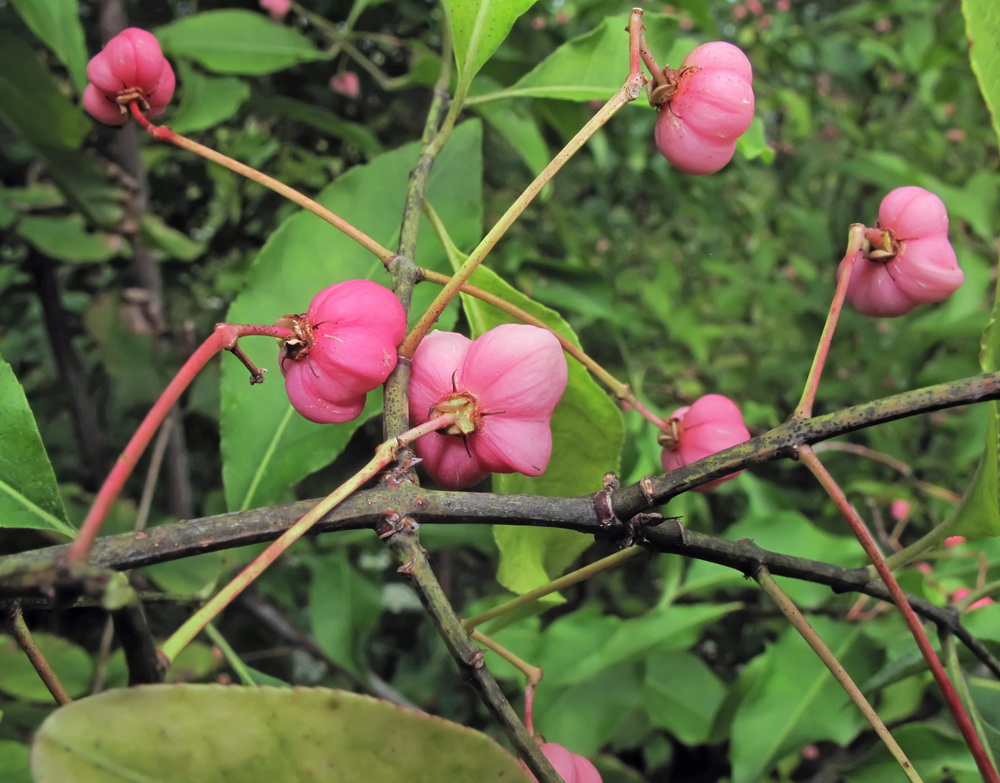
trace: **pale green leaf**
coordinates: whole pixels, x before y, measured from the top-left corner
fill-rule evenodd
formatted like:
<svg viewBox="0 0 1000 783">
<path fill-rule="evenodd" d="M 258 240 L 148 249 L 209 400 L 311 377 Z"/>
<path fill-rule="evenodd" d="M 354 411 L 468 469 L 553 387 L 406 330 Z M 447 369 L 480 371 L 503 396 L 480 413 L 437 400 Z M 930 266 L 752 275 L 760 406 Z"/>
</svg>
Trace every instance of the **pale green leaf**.
<svg viewBox="0 0 1000 783">
<path fill-rule="evenodd" d="M 88 58 L 85 44 L 83 27 L 80 20 L 80 11 L 77 0 L 12 0 L 12 4 L 25 23 L 52 51 L 67 68 L 80 95 L 87 84 L 86 67 Z"/>
<path fill-rule="evenodd" d="M 203 74 L 194 68 L 184 59 L 178 62 L 178 74 L 182 89 L 180 104 L 170 118 L 170 127 L 177 132 L 184 134 L 208 129 L 233 117 L 250 95 L 250 86 L 243 80 L 236 77 L 213 77 Z"/>
<path fill-rule="evenodd" d="M 530 779 L 514 758 L 486 735 L 447 721 L 366 696 L 330 690 L 206 685 L 151 685 L 107 692 L 73 703 L 52 713 L 37 732 L 32 752 L 32 769 L 37 783 L 184 783 L 213 780 L 235 783 L 277 783 L 299 781 L 337 783 L 527 783 Z"/>
<path fill-rule="evenodd" d="M 507 36 L 516 20 L 534 4 L 535 0 L 443 0 L 452 36 L 454 53 L 459 73 L 459 81 L 468 84 Z"/>
</svg>

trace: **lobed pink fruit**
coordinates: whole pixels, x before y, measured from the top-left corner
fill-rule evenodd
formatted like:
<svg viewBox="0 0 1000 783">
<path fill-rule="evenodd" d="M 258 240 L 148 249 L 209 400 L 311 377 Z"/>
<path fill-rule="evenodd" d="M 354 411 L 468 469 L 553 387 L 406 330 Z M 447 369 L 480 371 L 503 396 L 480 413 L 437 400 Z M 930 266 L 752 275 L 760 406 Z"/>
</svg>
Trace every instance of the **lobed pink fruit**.
<svg viewBox="0 0 1000 783">
<path fill-rule="evenodd" d="M 138 101 L 149 117 L 154 118 L 163 113 L 175 90 L 175 76 L 156 39 L 151 33 L 137 28 L 127 28 L 110 40 L 102 50 L 89 61 L 87 68 L 88 84 L 83 93 L 83 107 L 96 119 L 109 125 L 122 125 L 127 117 L 126 106 L 133 101 Z"/>
<path fill-rule="evenodd" d="M 275 21 L 281 22 L 291 9 L 291 0 L 258 0 L 262 9 L 267 11 Z"/>
<path fill-rule="evenodd" d="M 406 334 L 406 318 L 401 304 L 394 294 L 383 286 L 367 280 L 354 280 L 333 285 L 319 292 L 310 303 L 307 313 L 301 316 L 287 316 L 278 323 L 295 329 L 297 337 L 284 341 L 280 354 L 280 367 L 285 378 L 286 392 L 295 410 L 308 420 L 319 423 L 342 423 L 356 419 L 364 408 L 367 393 L 383 384 L 397 364 L 397 347 Z"/>
<path fill-rule="evenodd" d="M 412 425 L 426 422 L 454 404 L 467 404 L 473 431 L 464 433 L 435 432 L 418 439 L 414 447 L 432 479 L 443 488 L 459 489 L 474 485 L 491 473 L 521 473 L 532 477 L 542 474 L 548 465 L 552 446 L 550 419 L 566 387 L 568 368 L 560 343 L 549 331 L 529 325 L 505 324 L 488 331 L 474 341 L 457 333 L 437 331 L 427 335 L 415 352 L 411 371 L 409 408 Z"/>
<path fill-rule="evenodd" d="M 667 69 L 668 97 L 660 105 L 655 127 L 655 138 L 658 149 L 677 169 L 692 174 L 707 174 L 717 172 L 730 161 L 735 151 L 737 139 L 748 129 L 753 118 L 755 102 L 752 86 L 752 69 L 744 53 L 737 47 L 725 42 L 713 42 L 698 47 L 685 58 L 677 72 Z"/>
<path fill-rule="evenodd" d="M 542 743 L 539 748 L 550 762 L 565 783 L 603 783 L 600 774 L 591 762 L 583 756 L 573 753 L 561 745 L 554 743 Z"/>
<path fill-rule="evenodd" d="M 991 597 L 986 596 L 974 602 L 967 607 L 966 611 L 971 611 L 995 603 Z M 959 588 L 952 593 L 950 600 L 953 604 L 973 592 L 968 588 Z"/>
<path fill-rule="evenodd" d="M 895 317 L 908 313 L 920 305 L 943 301 L 956 291 L 965 278 L 958 265 L 955 253 L 948 239 L 948 214 L 942 201 L 934 194 L 922 188 L 908 186 L 895 189 L 884 198 L 879 208 L 879 220 L 868 233 L 873 246 L 868 252 L 858 251 L 845 297 L 862 314 L 877 317 Z"/>
<path fill-rule="evenodd" d="M 345 70 L 338 73 L 331 77 L 329 84 L 331 91 L 342 95 L 350 99 L 356 99 L 360 93 L 360 80 L 358 74 L 353 71 Z"/>
<path fill-rule="evenodd" d="M 670 433 L 660 439 L 665 446 L 662 454 L 662 464 L 665 471 L 674 470 L 751 439 L 738 406 L 724 395 L 710 394 L 697 399 L 691 406 L 681 408 L 674 412 L 668 422 Z M 708 491 L 737 476 L 739 472 L 719 478 L 699 487 L 694 491 L 703 492 Z"/>
</svg>

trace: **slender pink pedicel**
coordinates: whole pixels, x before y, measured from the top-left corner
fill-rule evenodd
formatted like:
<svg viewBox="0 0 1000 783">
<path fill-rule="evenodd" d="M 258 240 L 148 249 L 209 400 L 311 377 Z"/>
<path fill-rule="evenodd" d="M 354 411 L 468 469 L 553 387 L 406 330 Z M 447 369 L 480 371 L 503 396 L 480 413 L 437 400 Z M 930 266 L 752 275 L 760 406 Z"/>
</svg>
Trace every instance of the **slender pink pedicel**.
<svg viewBox="0 0 1000 783">
<path fill-rule="evenodd" d="M 867 232 L 871 247 L 867 252 L 859 251 L 855 260 L 846 295 L 847 300 L 862 314 L 875 317 L 892 317 L 904 315 L 920 305 L 943 301 L 958 289 L 965 278 L 948 237 L 948 215 L 943 202 L 934 194 L 922 188 L 909 186 L 895 189 L 884 198 L 879 208 L 879 221 Z"/>
<path fill-rule="evenodd" d="M 398 362 L 396 348 L 406 334 L 406 319 L 400 302 L 391 291 L 372 281 L 356 280 L 336 284 L 320 291 L 313 299 L 305 315 L 287 316 L 277 323 L 294 330 L 297 336 L 283 342 L 280 354 L 280 366 L 285 377 L 286 391 L 294 408 L 305 418 L 318 423 L 342 423 L 356 419 L 364 407 L 367 393 L 383 384 Z"/>
<path fill-rule="evenodd" d="M 602 783 L 602 779 L 598 771 L 590 761 L 581 755 L 573 753 L 563 746 L 555 743 L 544 743 L 539 746 L 542 752 L 566 783 Z"/>
<path fill-rule="evenodd" d="M 87 67 L 88 84 L 83 95 L 83 107 L 96 119 L 109 125 L 122 125 L 127 117 L 127 105 L 136 100 L 150 119 L 161 115 L 174 94 L 175 76 L 156 39 L 151 33 L 137 28 L 127 28 L 110 40 L 102 51 L 92 58 Z"/>
<path fill-rule="evenodd" d="M 552 446 L 550 419 L 566 387 L 568 367 L 558 340 L 549 331 L 529 325 L 505 324 L 488 331 L 474 341 L 453 332 L 433 332 L 424 339 L 414 354 L 410 385 L 409 411 L 412 425 L 420 424 L 442 413 L 459 408 L 465 409 L 466 429 L 457 427 L 421 437 L 414 446 L 432 479 L 443 488 L 458 489 L 471 486 L 494 472 L 538 476 L 547 468 Z"/>
<path fill-rule="evenodd" d="M 724 42 L 713 42 L 698 47 L 685 58 L 677 71 L 665 69 L 668 81 L 664 97 L 660 98 L 655 129 L 656 144 L 662 154 L 678 169 L 690 174 L 709 174 L 718 171 L 730 161 L 735 151 L 737 139 L 748 129 L 754 115 L 755 101 L 752 86 L 752 69 L 744 53 L 737 47 Z"/>
<path fill-rule="evenodd" d="M 724 395 L 710 394 L 697 399 L 691 406 L 681 408 L 674 412 L 668 422 L 671 431 L 661 436 L 660 441 L 665 447 L 662 453 L 662 464 L 665 471 L 674 470 L 750 439 L 750 434 L 744 423 L 742 414 L 735 403 Z M 699 487 L 694 491 L 703 492 L 708 491 L 737 476 L 739 472 L 719 478 Z"/>
</svg>

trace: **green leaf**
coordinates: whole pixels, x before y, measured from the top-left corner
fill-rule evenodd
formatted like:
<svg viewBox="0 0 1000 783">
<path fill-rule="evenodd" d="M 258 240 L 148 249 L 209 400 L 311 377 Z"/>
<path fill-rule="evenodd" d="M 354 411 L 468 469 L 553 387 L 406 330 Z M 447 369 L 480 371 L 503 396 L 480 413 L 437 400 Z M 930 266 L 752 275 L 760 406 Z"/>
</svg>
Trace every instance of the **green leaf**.
<svg viewBox="0 0 1000 783">
<path fill-rule="evenodd" d="M 512 86 L 493 97 L 512 97 L 519 96 L 552 98 L 576 101 L 607 100 L 625 83 L 629 70 L 628 35 L 626 31 L 629 15 L 625 14 L 607 18 L 594 30 L 565 43 Z M 677 22 L 674 17 L 661 14 L 647 13 L 643 18 L 647 38 L 658 51 L 668 51 L 676 35 Z"/>
<path fill-rule="evenodd" d="M 569 377 L 566 391 L 552 419 L 553 449 L 548 468 L 542 476 L 531 478 L 518 474 L 493 476 L 494 490 L 508 494 L 573 495 L 600 490 L 603 474 L 618 469 L 624 437 L 624 422 L 619 408 L 578 362 L 569 358 Z M 591 542 L 591 537 L 565 530 L 497 526 L 494 533 L 501 555 L 497 580 L 516 593 L 527 592 L 561 574 Z M 579 341 L 568 323 L 554 311 L 532 300 L 509 285 L 488 268 L 479 267 L 469 282 L 498 296 L 526 311 L 578 345 Z M 516 321 L 504 312 L 464 294 L 461 301 L 475 337 L 498 325 Z"/>
<path fill-rule="evenodd" d="M 194 68 L 184 59 L 178 62 L 179 77 L 183 88 L 180 104 L 175 113 L 171 116 L 170 127 L 177 132 L 186 134 L 211 128 L 231 118 L 250 95 L 250 87 L 245 81 L 236 77 L 214 77 L 205 75 Z"/>
<path fill-rule="evenodd" d="M 63 638 L 43 632 L 34 633 L 34 639 L 45 658 L 57 674 L 70 696 L 74 698 L 82 696 L 89 690 L 93 669 L 91 658 L 83 648 Z M 14 697 L 28 701 L 52 704 L 53 697 L 16 641 L 10 636 L 0 635 L 0 690 Z"/>
<path fill-rule="evenodd" d="M 369 635 L 377 623 L 383 605 L 379 587 L 351 565 L 345 552 L 339 551 L 328 557 L 313 563 L 309 605 L 311 609 L 313 636 L 330 658 L 345 669 L 365 680 L 364 670 L 360 664 L 363 650 Z"/>
<path fill-rule="evenodd" d="M 1000 57 L 1000 6 L 992 0 L 962 0 L 962 11 L 965 18 L 966 34 L 970 43 L 970 61 L 991 116 L 995 133 L 1000 139 Z"/>
<path fill-rule="evenodd" d="M 453 723 L 358 694 L 319 689 L 255 688 L 209 685 L 153 685 L 106 692 L 56 710 L 37 731 L 32 754 L 32 769 L 37 783 L 121 783 L 181 783 L 209 779 L 238 783 L 319 780 L 329 783 L 464 783 L 527 783 L 530 779 L 516 760 L 488 736 Z"/>
<path fill-rule="evenodd" d="M 222 363 L 222 436 L 223 472 L 228 506 L 235 510 L 277 502 L 301 479 L 333 461 L 358 427 L 380 409 L 381 393 L 371 392 L 365 412 L 354 422 L 335 426 L 310 423 L 293 411 L 286 398 L 273 340 L 250 340 L 240 343 L 254 361 L 269 370 L 268 382 L 250 388 L 244 368 L 233 361 Z M 227 319 L 239 323 L 271 323 L 283 314 L 304 312 L 313 296 L 326 286 L 351 279 L 366 278 L 389 283 L 381 263 L 359 246 L 310 213 L 295 214 L 270 236 L 251 267 L 245 288 L 232 305 Z M 349 171 L 316 197 L 318 201 L 384 244 L 395 242 L 410 170 L 418 158 L 416 144 L 383 154 L 369 164 Z M 455 233 L 455 240 L 466 245 L 478 241 L 481 229 L 481 192 L 468 184 L 481 168 L 481 126 L 471 121 L 457 128 L 437 161 L 429 185 L 429 199 Z M 418 242 L 421 265 L 442 271 L 447 267 L 446 257 L 428 223 L 423 224 Z M 413 313 L 419 315 L 437 292 L 426 283 L 415 291 Z"/>
<path fill-rule="evenodd" d="M 345 120 L 333 112 L 315 105 L 282 96 L 273 96 L 253 102 L 255 107 L 266 113 L 303 122 L 331 136 L 351 143 L 367 154 L 374 155 L 383 152 L 382 146 L 377 137 L 369 128 L 361 124 Z"/>
<path fill-rule="evenodd" d="M 171 54 L 190 57 L 211 71 L 228 74 L 262 75 L 285 69 L 298 63 L 324 59 L 325 55 L 314 47 L 310 40 L 292 28 L 275 23 L 262 14 L 244 10 L 220 10 L 200 13 L 181 18 L 169 24 L 156 29 L 155 33 L 165 51 Z"/>
<path fill-rule="evenodd" d="M 4 739 L 0 741 L 0 779 L 7 783 L 32 783 L 29 767 L 29 760 L 30 752 L 28 746 L 18 742 Z"/>
<path fill-rule="evenodd" d="M 0 358 L 0 443 L 4 444 L 0 452 L 0 527 L 45 529 L 71 536 L 76 532 L 67 520 L 53 470 L 40 436 L 35 419 L 23 391 L 10 366 Z"/>
<path fill-rule="evenodd" d="M 766 652 L 768 670 L 752 687 L 738 707 L 733 720 L 731 753 L 733 768 L 732 783 L 752 783 L 764 779 L 766 771 L 783 756 L 812 742 L 826 739 L 846 745 L 866 722 L 823 664 L 794 629 L 788 628 Z M 860 626 L 851 627 L 815 616 L 811 621 L 815 629 L 856 680 L 864 680 L 878 662 L 871 647 L 866 647 Z"/>
<path fill-rule="evenodd" d="M 119 227 L 123 216 L 123 205 L 125 198 L 123 191 L 118 185 L 112 183 L 109 173 L 92 152 L 61 149 L 43 146 L 36 146 L 39 156 L 46 162 L 49 175 L 73 206 L 80 211 L 94 224 L 110 229 Z"/>
<path fill-rule="evenodd" d="M 671 733 L 684 744 L 691 746 L 707 743 L 715 714 L 725 697 L 726 689 L 722 682 L 702 660 L 689 651 L 652 654 L 645 663 L 646 673 L 642 701 L 643 707 L 654 725 Z"/>
<path fill-rule="evenodd" d="M 83 27 L 80 21 L 80 11 L 77 0 L 46 0 L 42 2 L 35 0 L 12 0 L 12 4 L 25 23 L 53 52 L 67 68 L 80 95 L 88 82 L 86 74 L 87 56 Z"/>
<path fill-rule="evenodd" d="M 27 143 L 34 147 L 41 145 L 62 149 L 77 149 L 92 126 L 81 109 L 64 96 L 55 80 L 41 63 L 32 48 L 24 41 L 8 33 L 0 33 L 0 118 Z"/>
<path fill-rule="evenodd" d="M 165 258 L 186 261 L 192 261 L 201 256 L 205 249 L 205 243 L 193 240 L 185 234 L 169 226 L 157 215 L 148 212 L 142 215 L 140 225 L 141 237 L 145 244 L 160 251 Z"/>
<path fill-rule="evenodd" d="M 516 20 L 534 4 L 535 0 L 443 0 L 453 41 L 454 52 L 459 74 L 459 83 L 468 84 L 507 36 Z"/>
<path fill-rule="evenodd" d="M 21 219 L 16 227 L 16 233 L 43 254 L 51 258 L 70 263 L 93 263 L 106 261 L 126 251 L 128 247 L 121 235 L 87 231 L 79 215 L 62 216 L 30 215 Z"/>
<path fill-rule="evenodd" d="M 475 104 L 473 109 L 484 118 L 511 146 L 523 160 L 532 174 L 537 174 L 547 165 L 551 157 L 548 147 L 537 120 L 525 106 L 516 102 L 489 103 Z M 476 81 L 477 88 L 482 82 L 489 82 L 495 86 L 495 82 L 482 78 Z"/>
<path fill-rule="evenodd" d="M 957 733 L 924 723 L 912 723 L 893 729 L 893 735 L 925 783 L 978 783 L 983 780 L 967 748 Z M 879 744 L 861 761 L 843 772 L 843 780 L 847 783 L 884 783 L 889 780 L 902 779 L 902 773 L 897 762 L 883 745 Z"/>
</svg>

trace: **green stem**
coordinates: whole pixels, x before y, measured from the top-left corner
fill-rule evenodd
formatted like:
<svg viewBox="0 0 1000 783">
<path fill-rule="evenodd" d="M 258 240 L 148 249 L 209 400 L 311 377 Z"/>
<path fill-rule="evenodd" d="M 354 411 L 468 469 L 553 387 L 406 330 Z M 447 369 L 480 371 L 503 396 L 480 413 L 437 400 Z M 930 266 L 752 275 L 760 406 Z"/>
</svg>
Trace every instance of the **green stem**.
<svg viewBox="0 0 1000 783">
<path fill-rule="evenodd" d="M 536 601 L 541 598 L 616 567 L 645 551 L 642 547 L 632 546 L 572 572 L 489 610 L 462 621 L 464 627 L 470 630 L 488 621 Z"/>
<path fill-rule="evenodd" d="M 451 425 L 455 420 L 455 415 L 450 413 L 430 420 L 400 436 L 382 443 L 377 449 L 375 455 L 362 469 L 317 504 L 290 527 L 260 554 L 210 600 L 190 617 L 160 648 L 160 657 L 167 666 L 171 665 L 181 651 L 225 608 L 258 577 L 285 551 L 329 512 L 376 475 L 381 470 L 396 458 L 397 451 L 423 435 Z"/>
<path fill-rule="evenodd" d="M 751 575 L 754 579 L 817 655 L 868 721 L 910 781 L 922 783 L 921 778 L 872 706 L 867 700 L 841 663 L 793 602 L 780 587 L 766 567 L 762 565 Z"/>
<path fill-rule="evenodd" d="M 233 648 L 213 624 L 209 623 L 205 628 L 205 632 L 214 645 L 219 648 L 227 662 L 239 678 L 243 685 L 255 688 L 258 684 L 252 674 Z"/>
<path fill-rule="evenodd" d="M 404 341 L 399 350 L 400 356 L 411 359 L 417 346 L 471 275 L 541 190 L 565 164 L 618 110 L 638 96 L 642 87 L 642 77 L 631 76 L 609 101 L 599 110 L 555 157 L 515 201 L 471 253 L 462 266 L 444 287 Z"/>
<path fill-rule="evenodd" d="M 495 653 L 519 670 L 525 676 L 527 684 L 536 686 L 542 677 L 542 669 L 531 665 L 511 651 L 488 636 L 474 629 L 471 633 L 472 639 Z"/>
<path fill-rule="evenodd" d="M 11 634 L 29 660 L 57 704 L 61 706 L 71 703 L 72 699 L 42 652 L 26 624 L 23 615 L 20 605 L 16 604 L 10 609 L 7 619 L 7 625 Z"/>
<path fill-rule="evenodd" d="M 946 631 L 940 631 L 939 636 L 942 653 L 946 667 L 955 685 L 961 699 L 979 735 L 986 737 L 984 722 L 973 700 L 959 662 L 957 649 L 952 635 Z M 998 760 L 989 742 L 985 743 L 984 748 L 995 768 Z"/>
</svg>

